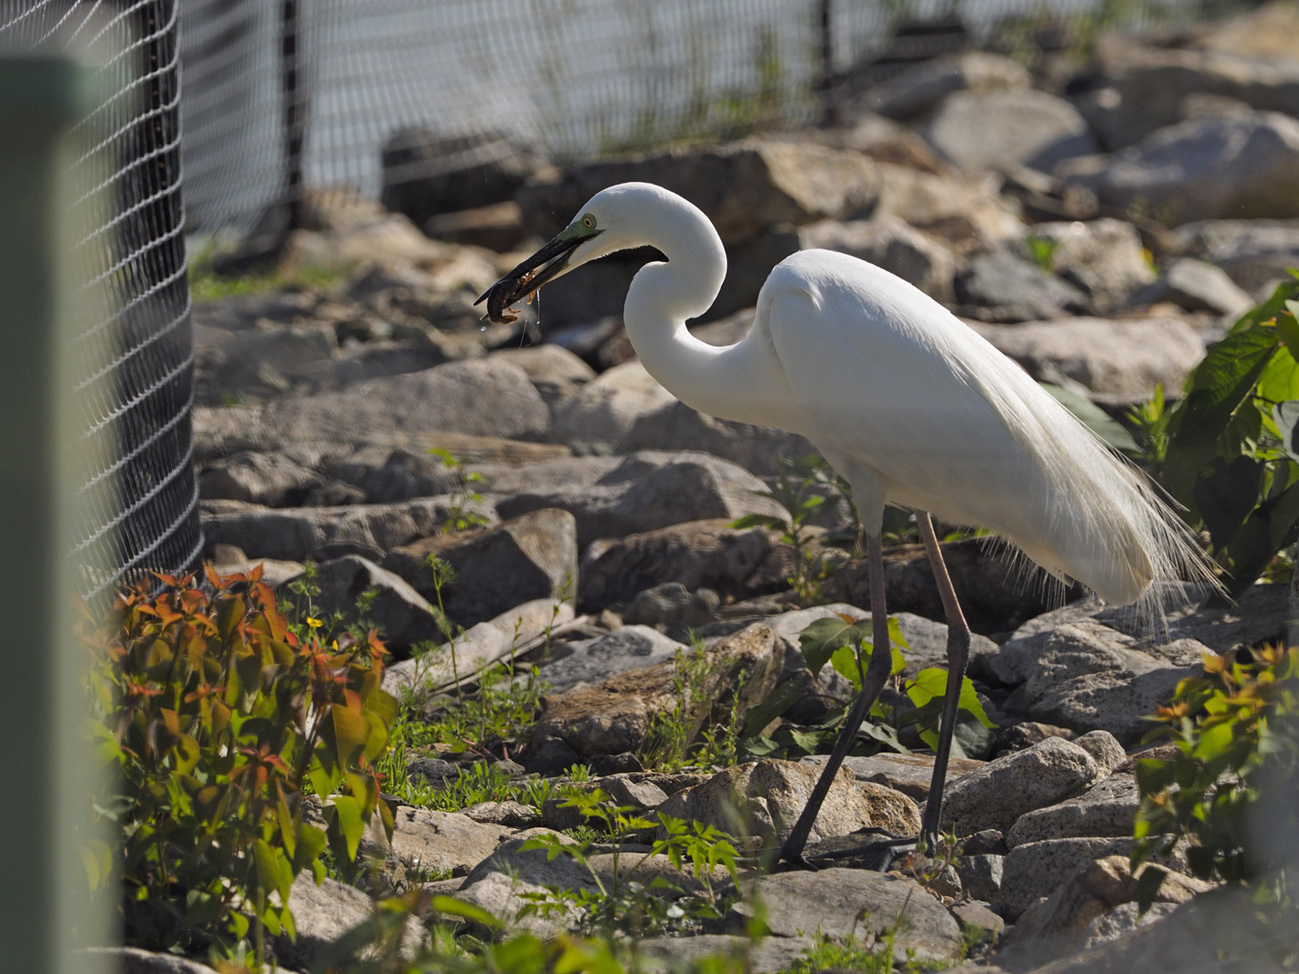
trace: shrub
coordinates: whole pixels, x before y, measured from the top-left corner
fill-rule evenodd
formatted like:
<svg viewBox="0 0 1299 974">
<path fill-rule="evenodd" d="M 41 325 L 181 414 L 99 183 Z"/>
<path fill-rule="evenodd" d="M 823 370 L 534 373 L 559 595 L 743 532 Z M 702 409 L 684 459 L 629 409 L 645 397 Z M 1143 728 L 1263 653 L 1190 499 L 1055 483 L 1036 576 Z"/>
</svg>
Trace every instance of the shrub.
<svg viewBox="0 0 1299 974">
<path fill-rule="evenodd" d="M 92 660 L 88 680 L 99 716 L 91 724 L 102 758 L 118 772 L 97 810 L 117 824 L 126 940 L 155 949 L 234 948 L 251 934 L 258 964 L 262 963 L 264 931 L 295 933 L 287 897 L 296 874 L 307 868 L 320 880 L 327 845 L 338 863 L 354 861 L 362 832 L 377 810 L 391 831 L 391 813 L 381 801 L 373 764 L 384 751 L 397 703 L 380 688 L 385 649 L 374 633 L 343 635 L 326 646 L 310 626 L 294 634 L 257 569 L 245 576 L 220 577 L 209 568 L 205 586 L 192 577 L 160 576 L 156 595 L 141 588 L 123 594 L 101 625 L 87 624 L 82 635 Z M 323 798 L 324 829 L 307 821 L 304 798 L 310 791 Z M 92 881 L 107 878 L 90 855 Z"/>
<path fill-rule="evenodd" d="M 1148 758 L 1137 761 L 1136 774 L 1141 800 L 1135 832 L 1138 842 L 1132 858 L 1137 863 L 1185 838 L 1190 871 L 1202 879 L 1252 885 L 1260 900 L 1287 905 L 1286 871 L 1295 865 L 1299 815 L 1299 649 L 1264 648 L 1253 658 L 1206 656 L 1204 676 L 1181 680 L 1170 704 L 1158 709 L 1154 719 L 1161 725 L 1149 737 L 1171 736 L 1178 751 L 1169 761 Z M 1152 903 L 1162 873 L 1148 869 L 1143 875 L 1142 906 Z"/>
</svg>

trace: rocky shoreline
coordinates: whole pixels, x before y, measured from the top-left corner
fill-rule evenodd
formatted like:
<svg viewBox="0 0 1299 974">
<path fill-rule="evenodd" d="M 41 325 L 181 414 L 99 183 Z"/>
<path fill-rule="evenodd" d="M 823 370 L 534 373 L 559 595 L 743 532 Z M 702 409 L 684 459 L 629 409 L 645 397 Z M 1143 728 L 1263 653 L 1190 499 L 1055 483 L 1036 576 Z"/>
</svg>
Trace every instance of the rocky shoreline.
<svg viewBox="0 0 1299 974">
<path fill-rule="evenodd" d="M 1299 261 L 1299 58 L 1264 48 L 1282 24 L 1299 33 L 1299 6 L 1275 3 L 1213 28 L 1145 38 L 1102 37 L 1090 62 L 1063 53 L 1030 71 L 1003 57 L 971 51 L 925 63 L 855 97 L 847 124 L 560 170 L 538 165 L 516 194 L 423 223 L 329 192 L 309 199 L 314 226 L 291 237 L 278 288 L 196 304 L 196 458 L 208 555 L 224 573 L 261 565 L 282 595 L 312 562 L 315 612 L 351 614 L 362 591 L 377 591 L 366 609 L 398 656 L 384 684 L 414 707 L 502 659 L 536 664 L 549 689 L 521 754 L 427 756 L 452 778 L 474 761 L 493 760 L 512 775 L 555 776 L 580 763 L 618 804 L 732 828 L 736 809 L 765 843 L 789 829 L 816 777 L 816 756 L 665 773 L 645 770 L 637 757 L 654 718 L 682 700 L 674 666 L 697 645 L 711 674 L 692 726 L 724 724 L 789 684 L 806 720 L 843 700 L 850 688 L 836 672 L 810 673 L 797 634 L 818 617 L 869 617 L 864 567 L 831 541 L 846 525 L 842 504 L 806 528 L 822 606 L 801 608 L 789 591 L 799 556 L 774 528 L 729 526 L 748 513 L 790 518 L 772 497 L 785 459 L 811 452 L 798 436 L 704 417 L 676 401 L 639 366 L 621 328 L 621 302 L 638 261 L 617 256 L 552 286 L 515 326 L 483 322 L 475 298 L 600 187 L 631 178 L 661 183 L 697 203 L 716 222 L 731 260 L 726 288 L 695 334 L 723 345 L 748 328 L 757 291 L 773 264 L 804 247 L 830 247 L 877 262 L 945 303 L 1034 376 L 1117 416 L 1161 387 L 1174 396 L 1206 347 Z M 977 965 L 989 970 L 1209 970 L 1203 919 L 1238 908 L 1191 876 L 1175 851 L 1156 907 L 1139 917 L 1129 856 L 1137 798 L 1133 759 L 1154 708 L 1204 657 L 1283 635 L 1290 596 L 1285 586 L 1256 586 L 1231 610 L 1180 607 L 1159 624 L 1026 584 L 985 541 L 947 542 L 947 559 L 976 631 L 970 675 L 996 728 L 975 755 L 952 763 L 944 825 L 966 841 L 952 861 L 879 872 L 848 859 L 818 873 L 781 872 L 744 880 L 741 897 L 699 935 L 645 941 L 654 964 L 738 947 L 756 896 L 771 933 L 749 956 L 754 972 L 782 970 L 820 933 L 876 941 L 895 926 L 894 956 Z M 450 876 L 423 883 L 513 922 L 524 893 L 591 880 L 568 860 L 518 848 L 525 837 L 575 824 L 562 809 L 489 802 L 457 813 L 400 805 L 393 840 L 372 839 L 394 888 L 434 871 Z M 873 827 L 914 835 L 929 782 L 925 755 L 884 753 L 848 759 L 819 818 L 814 843 Z M 943 663 L 945 627 L 920 549 L 902 544 L 888 553 L 888 597 L 909 643 L 908 672 Z M 315 950 L 369 911 L 368 895 L 339 883 L 299 881 L 294 892 L 299 941 L 278 946 L 282 966 L 305 970 Z M 454 582 L 433 577 L 430 554 L 454 568 Z M 411 647 L 431 641 L 445 650 L 412 658 Z M 520 921 L 547 935 L 562 922 Z M 461 631 L 447 652 L 446 617 Z M 159 970 L 137 956 L 127 970 Z"/>
</svg>

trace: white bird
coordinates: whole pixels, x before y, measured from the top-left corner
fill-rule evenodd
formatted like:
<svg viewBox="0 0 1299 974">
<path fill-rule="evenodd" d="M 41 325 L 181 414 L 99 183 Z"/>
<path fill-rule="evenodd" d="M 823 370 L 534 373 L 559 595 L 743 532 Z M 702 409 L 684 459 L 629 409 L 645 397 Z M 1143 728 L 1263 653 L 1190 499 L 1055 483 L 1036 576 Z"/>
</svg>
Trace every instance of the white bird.
<svg viewBox="0 0 1299 974">
<path fill-rule="evenodd" d="M 820 249 L 799 252 L 776 266 L 760 291 L 752 330 L 732 346 L 714 347 L 690 335 L 685 322 L 710 308 L 726 276 L 723 242 L 703 212 L 685 199 L 656 185 L 632 182 L 609 187 L 594 196 L 563 231 L 483 294 L 492 320 L 509 320 L 508 307 L 583 264 L 614 252 L 651 245 L 669 259 L 644 265 L 630 284 L 623 315 L 628 336 L 644 367 L 673 395 L 702 413 L 805 435 L 849 484 L 867 536 L 874 647 L 888 647 L 880 533 L 886 504 L 914 508 L 948 619 L 949 674 L 940 737 L 922 835 L 932 845 L 938 832 L 944 780 L 970 635 L 945 569 L 929 514 L 949 523 L 990 528 L 1055 577 L 1078 579 L 1108 603 L 1156 601 L 1160 590 L 1181 579 L 1210 580 L 1209 566 L 1186 527 L 1137 470 L 1110 450 L 1011 360 L 923 292 L 885 270 L 853 257 Z M 825 793 L 888 675 L 890 652 L 872 652 L 859 697 L 807 806 L 782 850 L 782 857 L 798 862 Z"/>
</svg>

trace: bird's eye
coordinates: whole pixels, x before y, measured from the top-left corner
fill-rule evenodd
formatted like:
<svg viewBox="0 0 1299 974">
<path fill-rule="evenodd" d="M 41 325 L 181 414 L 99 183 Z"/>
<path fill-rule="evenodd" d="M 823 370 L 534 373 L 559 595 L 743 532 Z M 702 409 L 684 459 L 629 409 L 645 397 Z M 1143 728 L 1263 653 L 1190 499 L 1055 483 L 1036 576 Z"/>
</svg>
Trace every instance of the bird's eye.
<svg viewBox="0 0 1299 974">
<path fill-rule="evenodd" d="M 590 214 L 583 216 L 581 222 L 583 227 L 587 229 L 593 229 L 596 224 L 596 219 Z"/>
</svg>

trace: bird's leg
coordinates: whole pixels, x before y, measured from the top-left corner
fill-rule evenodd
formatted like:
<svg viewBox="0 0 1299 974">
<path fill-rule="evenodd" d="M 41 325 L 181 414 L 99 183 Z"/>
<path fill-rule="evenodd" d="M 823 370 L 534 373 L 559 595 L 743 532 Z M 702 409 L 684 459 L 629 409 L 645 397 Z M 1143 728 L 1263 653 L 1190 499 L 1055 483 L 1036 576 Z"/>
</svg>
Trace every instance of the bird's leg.
<svg viewBox="0 0 1299 974">
<path fill-rule="evenodd" d="M 961 688 L 967 666 L 970 646 L 970 631 L 963 615 L 942 556 L 929 513 L 917 511 L 917 523 L 932 567 L 948 625 L 948 640 L 947 644 L 948 672 L 944 704 L 930 790 L 922 826 L 921 837 L 930 854 L 936 848 L 947 768 L 953 735 L 958 713 Z"/>
<path fill-rule="evenodd" d="M 891 671 L 892 654 L 889 640 L 881 540 L 878 536 L 868 536 L 867 555 L 873 634 L 873 645 L 870 660 L 863 677 L 861 692 L 846 719 L 838 739 L 804 809 L 781 850 L 781 860 L 806 865 L 803 850 L 825 797 L 862 723 L 868 716 L 871 707 L 879 695 Z"/>
</svg>

